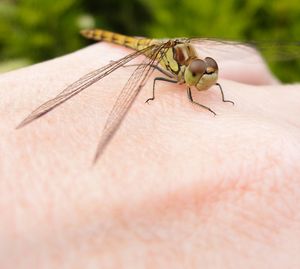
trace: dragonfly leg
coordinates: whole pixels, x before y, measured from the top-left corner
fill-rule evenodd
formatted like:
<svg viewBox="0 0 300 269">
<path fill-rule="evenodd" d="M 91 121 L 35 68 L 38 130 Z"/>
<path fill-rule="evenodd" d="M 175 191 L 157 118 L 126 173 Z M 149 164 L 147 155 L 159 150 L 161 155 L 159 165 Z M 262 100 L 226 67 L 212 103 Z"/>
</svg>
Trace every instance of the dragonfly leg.
<svg viewBox="0 0 300 269">
<path fill-rule="evenodd" d="M 175 80 L 172 80 L 167 78 L 161 77 L 156 77 L 154 80 L 153 84 L 152 93 L 152 97 L 147 99 L 145 102 L 146 103 L 150 102 L 148 101 L 153 101 L 155 98 L 155 85 L 156 81 L 161 80 L 159 81 L 164 81 L 172 83 L 176 83 L 179 81 Z"/>
<path fill-rule="evenodd" d="M 225 100 L 223 91 L 221 85 L 218 83 L 214 84 L 217 85 L 219 88 L 221 92 L 222 96 L 222 101 L 224 102 L 228 102 L 233 104 L 234 106 L 234 102 L 230 100 Z"/>
<path fill-rule="evenodd" d="M 201 104 L 194 101 L 192 95 L 190 87 L 188 87 L 187 90 L 187 95 L 190 101 L 195 104 L 209 111 L 214 114 L 215 117 L 216 115 L 216 114 L 213 110 L 206 106 Z"/>
</svg>

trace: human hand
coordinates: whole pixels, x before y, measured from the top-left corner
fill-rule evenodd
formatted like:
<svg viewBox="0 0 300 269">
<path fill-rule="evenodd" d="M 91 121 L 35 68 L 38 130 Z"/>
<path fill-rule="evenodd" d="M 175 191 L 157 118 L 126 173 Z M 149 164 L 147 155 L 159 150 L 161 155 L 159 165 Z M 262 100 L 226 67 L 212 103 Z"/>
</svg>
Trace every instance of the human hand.
<svg viewBox="0 0 300 269">
<path fill-rule="evenodd" d="M 70 55 L 1 76 L 1 168 L 0 209 L 2 214 L 0 264 L 6 268 L 60 267 L 143 268 L 226 268 L 298 268 L 300 263 L 298 253 L 300 249 L 299 180 L 300 135 L 299 126 L 300 98 L 299 85 L 280 86 L 262 65 L 245 65 L 243 61 L 235 63 L 226 59 L 220 62 L 220 81 L 227 99 L 233 100 L 236 105 L 222 103 L 220 93 L 215 86 L 206 92 L 194 93 L 195 99 L 217 111 L 217 117 L 190 104 L 182 86 L 162 83 L 158 84 L 156 100 L 148 105 L 143 103 L 151 93 L 151 80 L 140 94 L 119 130 L 95 166 L 91 165 L 96 146 L 108 113 L 132 69 L 124 68 L 73 98 L 44 117 L 20 130 L 13 129 L 28 113 L 82 75 L 105 64 L 127 54 L 128 50 L 101 43 Z"/>
</svg>

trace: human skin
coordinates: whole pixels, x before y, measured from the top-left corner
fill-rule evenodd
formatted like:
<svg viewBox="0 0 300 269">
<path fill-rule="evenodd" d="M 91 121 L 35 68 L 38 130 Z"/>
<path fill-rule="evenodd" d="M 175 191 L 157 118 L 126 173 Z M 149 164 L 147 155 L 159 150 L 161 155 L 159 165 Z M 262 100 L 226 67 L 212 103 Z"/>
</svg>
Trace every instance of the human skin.
<svg viewBox="0 0 300 269">
<path fill-rule="evenodd" d="M 161 75 L 157 70 L 137 98 L 120 128 L 96 164 L 92 164 L 95 150 L 108 114 L 118 94 L 134 67 L 125 67 L 92 86 L 43 117 L 21 129 L 14 129 L 33 109 L 56 95 L 66 86 L 85 74 L 127 54 L 131 50 L 104 43 L 100 43 L 69 55 L 0 76 L 0 151 L 0 268 L 300 268 L 300 85 L 279 85 L 262 63 L 246 65 L 243 56 L 231 61 L 230 57 L 219 60 L 220 80 L 226 98 L 235 102 L 235 106 L 222 102 L 220 92 L 216 86 L 205 92 L 193 91 L 194 99 L 211 108 L 217 113 L 216 118 L 209 112 L 192 105 L 187 99 L 184 85 L 176 85 L 161 82 L 157 84 L 156 99 L 148 105 L 143 102 L 151 96 L 152 78 Z"/>
</svg>

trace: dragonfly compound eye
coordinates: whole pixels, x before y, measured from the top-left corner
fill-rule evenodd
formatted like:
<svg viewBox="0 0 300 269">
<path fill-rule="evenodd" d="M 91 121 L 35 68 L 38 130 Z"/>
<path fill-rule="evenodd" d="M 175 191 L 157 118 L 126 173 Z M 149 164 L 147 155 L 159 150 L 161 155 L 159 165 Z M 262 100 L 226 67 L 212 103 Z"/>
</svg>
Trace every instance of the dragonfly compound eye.
<svg viewBox="0 0 300 269">
<path fill-rule="evenodd" d="M 205 62 L 204 61 L 199 59 L 196 59 L 192 61 L 189 66 L 189 71 L 191 72 L 192 76 L 196 76 L 200 75 L 200 76 L 204 74 L 206 70 L 206 66 L 207 66 Z"/>
<path fill-rule="evenodd" d="M 218 71 L 218 67 L 217 63 L 213 58 L 207 57 L 205 58 L 206 66 L 206 73 L 211 74 L 209 73 L 213 73 L 217 71 Z"/>
</svg>

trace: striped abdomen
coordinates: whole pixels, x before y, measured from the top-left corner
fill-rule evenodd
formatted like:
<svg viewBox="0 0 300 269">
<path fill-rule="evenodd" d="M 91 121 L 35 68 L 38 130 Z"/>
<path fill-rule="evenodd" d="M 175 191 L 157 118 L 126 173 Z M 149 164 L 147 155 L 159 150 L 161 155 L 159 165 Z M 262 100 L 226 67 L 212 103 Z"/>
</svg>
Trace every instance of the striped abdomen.
<svg viewBox="0 0 300 269">
<path fill-rule="evenodd" d="M 86 38 L 95 40 L 100 41 L 104 41 L 109 42 L 127 47 L 135 50 L 139 50 L 144 48 L 150 45 L 153 40 L 152 39 L 131 37 L 119 34 L 104 30 L 98 29 L 92 29 L 90 30 L 82 30 L 81 33 Z"/>
</svg>

